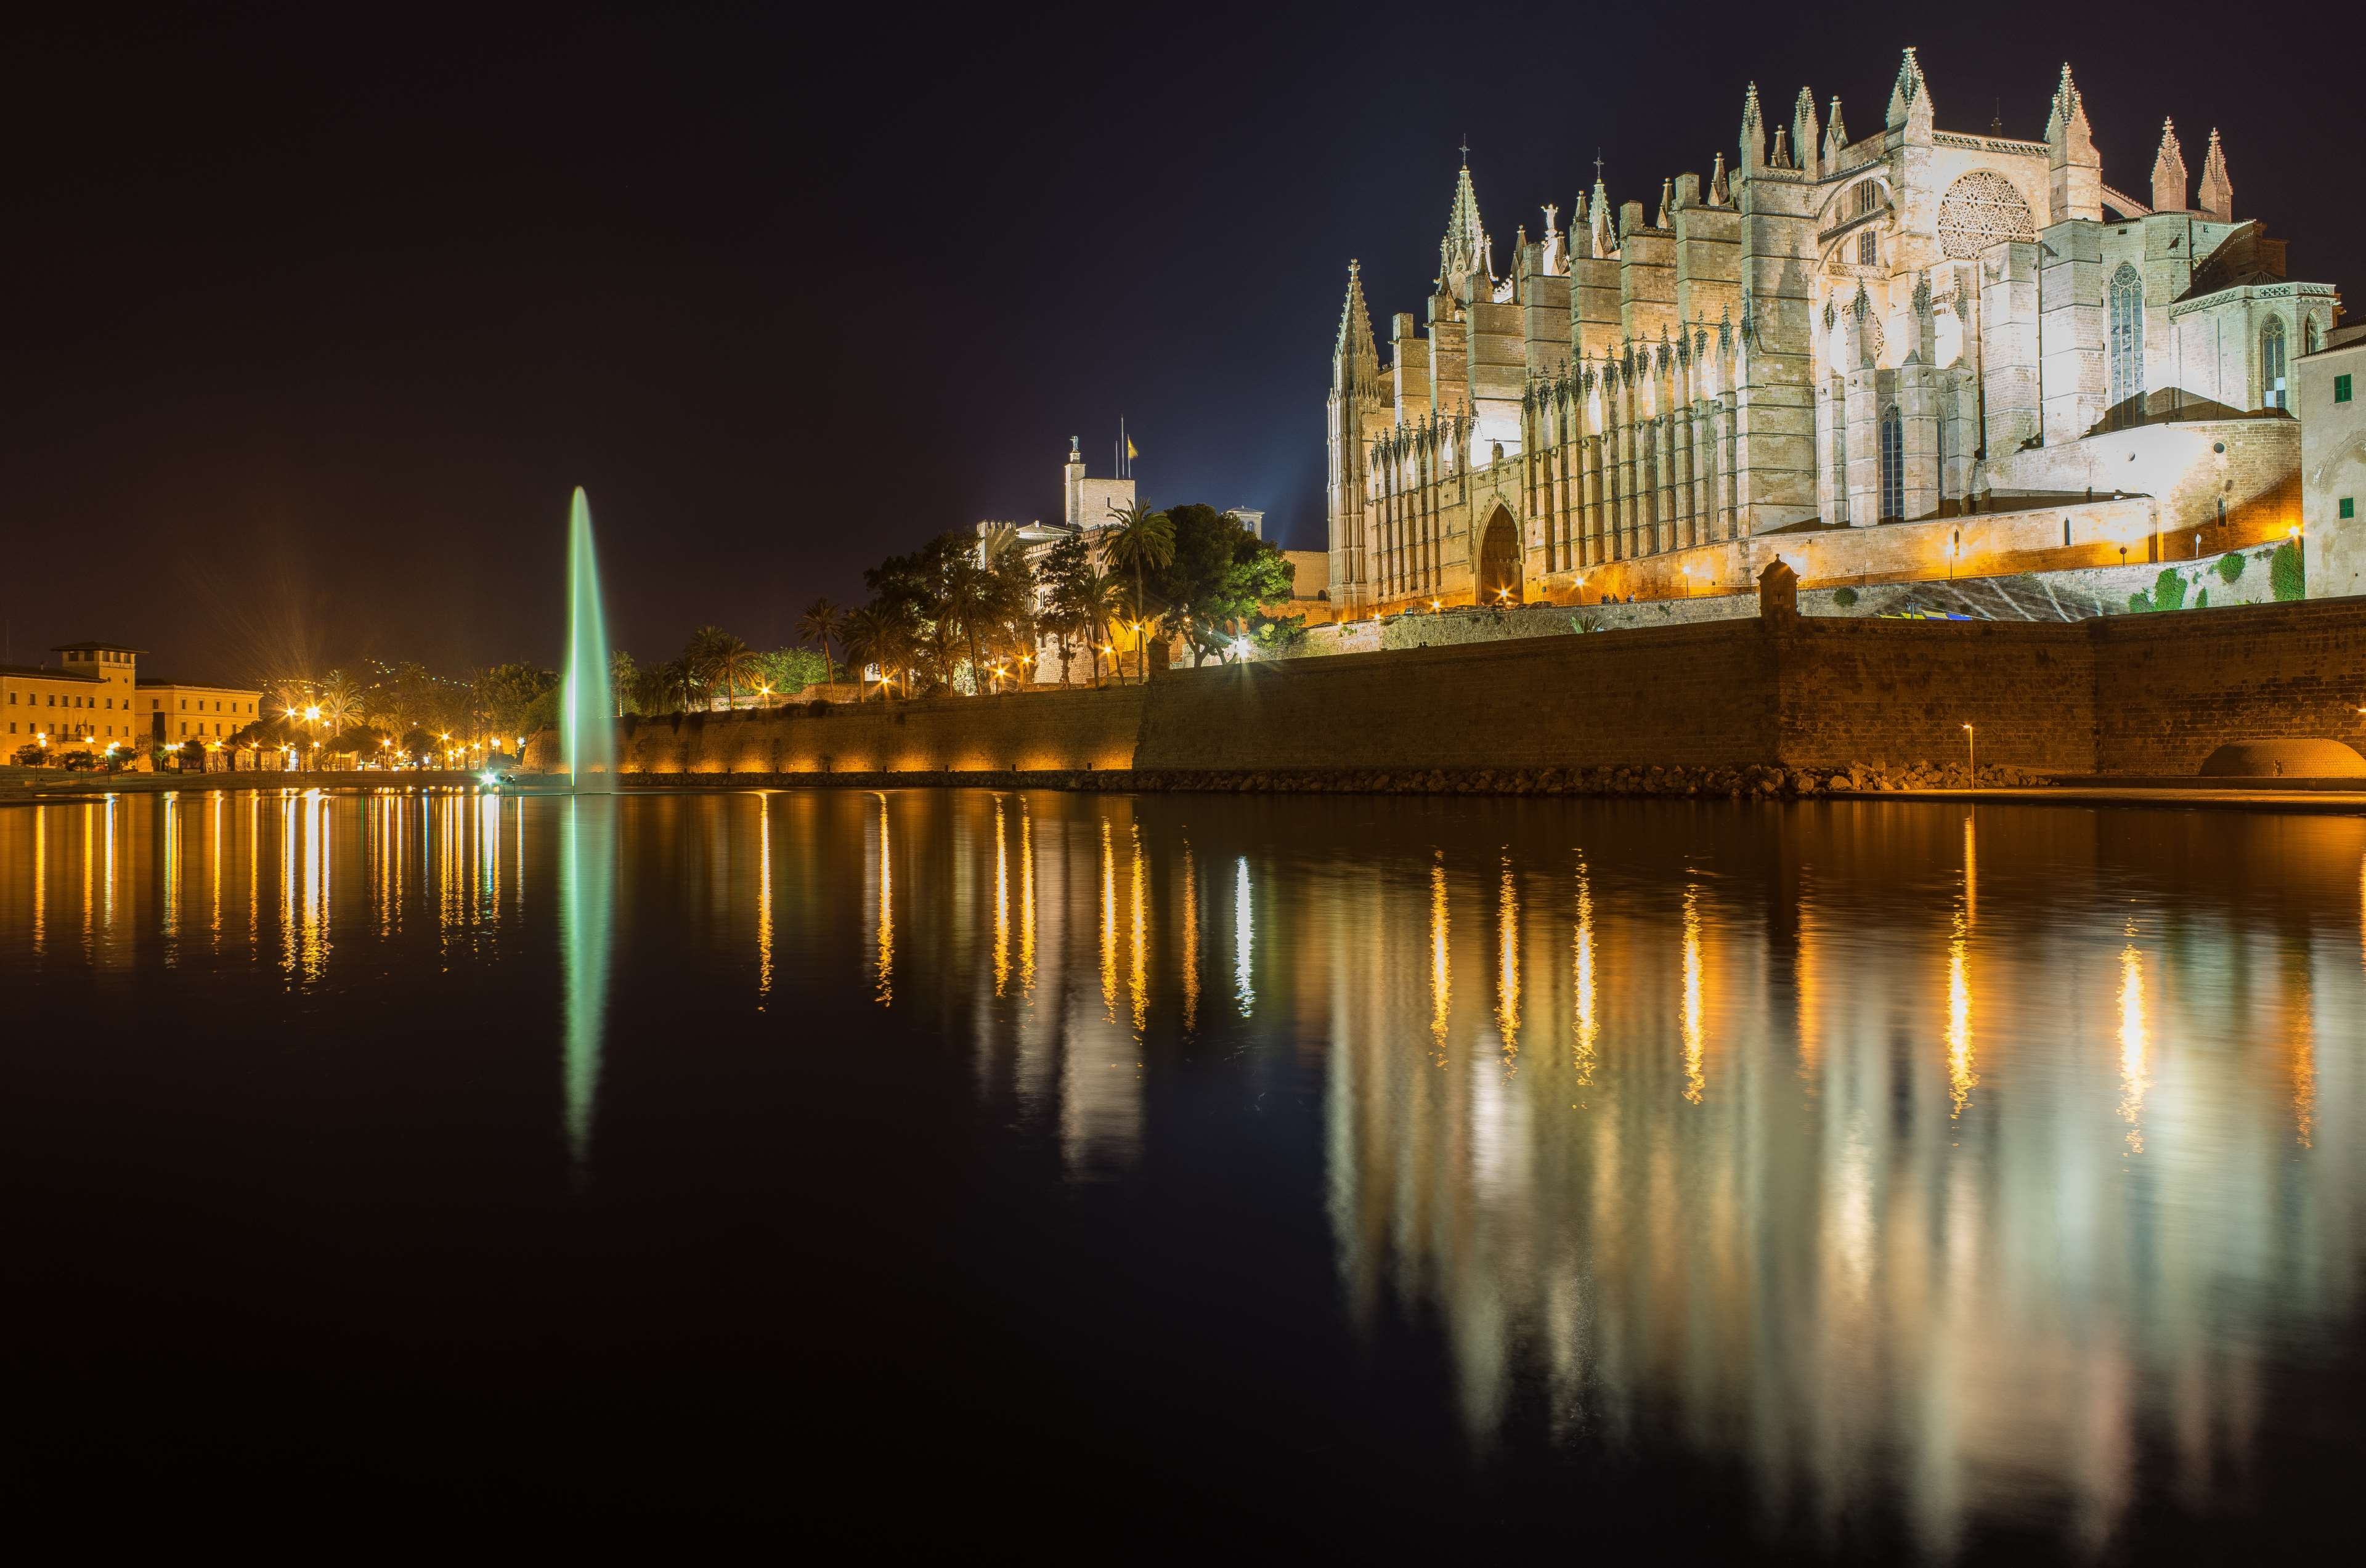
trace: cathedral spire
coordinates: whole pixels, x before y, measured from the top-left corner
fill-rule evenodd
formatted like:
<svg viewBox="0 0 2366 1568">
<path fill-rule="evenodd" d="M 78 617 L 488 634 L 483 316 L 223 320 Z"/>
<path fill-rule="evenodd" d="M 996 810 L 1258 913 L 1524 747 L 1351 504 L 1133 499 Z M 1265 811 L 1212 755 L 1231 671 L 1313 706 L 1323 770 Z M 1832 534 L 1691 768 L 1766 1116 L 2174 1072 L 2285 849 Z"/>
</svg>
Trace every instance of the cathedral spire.
<svg viewBox="0 0 2366 1568">
<path fill-rule="evenodd" d="M 2221 223 L 2232 221 L 2232 188 L 2217 130 L 2214 128 L 2210 133 L 2209 143 L 2198 195 L 2200 207 L 2205 217 Z"/>
<path fill-rule="evenodd" d="M 1841 97 L 1836 93 L 1831 100 L 1829 122 L 1826 129 L 1823 145 L 1823 172 L 1830 173 L 1837 169 L 1841 155 L 1849 142 L 1843 121 Z"/>
<path fill-rule="evenodd" d="M 1796 99 L 1791 131 L 1791 142 L 1795 165 L 1812 175 L 1823 172 L 1818 167 L 1818 152 L 1821 141 L 1812 90 L 1803 85 Z"/>
<path fill-rule="evenodd" d="M 1746 93 L 1740 135 L 1740 168 L 1745 175 L 1766 165 L 1766 135 L 1758 91 L 1753 80 L 1749 85 Z"/>
<path fill-rule="evenodd" d="M 2046 126 L 2050 172 L 2049 187 L 2050 206 L 2049 223 L 2072 219 L 2100 220 L 2101 217 L 2101 158 L 2094 146 L 2082 99 L 2067 62 L 2063 67 Z"/>
<path fill-rule="evenodd" d="M 1663 179 L 1663 185 L 1654 225 L 1656 229 L 1666 230 L 1673 227 L 1672 207 L 1673 199 L 1673 179 Z"/>
<path fill-rule="evenodd" d="M 1904 51 L 1888 108 L 1887 124 L 1889 128 L 1910 127 L 1926 131 L 1932 127 L 1933 113 L 1927 86 L 1913 46 L 1907 46 Z"/>
<path fill-rule="evenodd" d="M 1590 197 L 1589 224 L 1592 257 L 1606 258 L 1617 254 L 1614 222 L 1598 158 L 1596 175 Z"/>
<path fill-rule="evenodd" d="M 1730 204 L 1730 192 L 1724 157 L 1721 152 L 1716 154 L 1708 192 L 1708 200 L 1711 205 L 1721 207 Z"/>
<path fill-rule="evenodd" d="M 1371 396 L 1378 395 L 1379 371 L 1378 354 L 1358 261 L 1350 260 L 1346 293 L 1335 345 L 1335 390 Z"/>
<path fill-rule="evenodd" d="M 1478 269 L 1483 263 L 1487 245 L 1467 161 L 1468 144 L 1462 149 L 1464 161 L 1459 172 L 1445 235 L 1443 251 L 1446 275 L 1441 281 L 1449 287 L 1454 280 Z"/>
<path fill-rule="evenodd" d="M 2162 136 L 2152 174 L 2152 204 L 2155 211 L 2172 212 L 2186 210 L 2188 173 L 2171 119 L 2164 118 Z"/>
</svg>

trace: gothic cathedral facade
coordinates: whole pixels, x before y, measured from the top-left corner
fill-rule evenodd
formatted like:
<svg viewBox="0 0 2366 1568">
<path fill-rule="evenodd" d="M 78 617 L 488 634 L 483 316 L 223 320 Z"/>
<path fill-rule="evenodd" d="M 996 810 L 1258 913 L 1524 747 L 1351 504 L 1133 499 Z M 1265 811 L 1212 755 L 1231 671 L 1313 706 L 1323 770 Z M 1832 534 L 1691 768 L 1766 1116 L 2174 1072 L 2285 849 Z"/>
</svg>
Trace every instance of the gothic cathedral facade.
<svg viewBox="0 0 2366 1568">
<path fill-rule="evenodd" d="M 1736 163 L 1664 181 L 1653 216 L 1634 200 L 1613 209 L 1600 175 L 1566 231 L 1546 206 L 1539 236 L 1519 230 L 1507 272 L 1499 276 L 1467 163 L 1458 177 L 1426 316 L 1394 315 L 1383 363 L 1355 263 L 1336 334 L 1329 406 L 1328 538 L 1333 604 L 1348 615 L 1455 603 L 1592 599 L 1684 591 L 1695 576 L 1738 586 L 1775 537 L 1816 535 L 1826 567 L 1881 524 L 2015 513 L 2100 477 L 2113 491 L 2176 500 L 2169 526 L 2227 521 L 2218 474 L 2298 463 L 2286 378 L 2338 317 L 2336 289 L 2286 277 L 2282 243 L 2236 215 L 2228 164 L 2214 130 L 2191 200 L 2180 142 L 2165 123 L 2147 202 L 2107 186 L 2079 89 L 2064 66 L 2043 142 L 1936 130 L 1932 95 L 1912 49 L 1905 51 L 1880 131 L 1852 140 L 1836 96 L 1823 115 L 1803 87 L 1787 125 L 1769 125 L 1754 84 L 1745 95 Z M 2210 438 L 2135 440 L 2165 425 Z"/>
</svg>

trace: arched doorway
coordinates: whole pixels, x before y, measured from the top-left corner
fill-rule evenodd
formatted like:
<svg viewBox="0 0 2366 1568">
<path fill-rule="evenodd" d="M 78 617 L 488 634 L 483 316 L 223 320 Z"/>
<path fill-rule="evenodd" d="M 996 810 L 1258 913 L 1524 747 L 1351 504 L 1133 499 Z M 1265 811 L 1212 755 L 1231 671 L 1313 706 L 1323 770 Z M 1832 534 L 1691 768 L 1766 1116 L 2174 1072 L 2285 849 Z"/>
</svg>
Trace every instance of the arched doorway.
<svg viewBox="0 0 2366 1568">
<path fill-rule="evenodd" d="M 1477 598 L 1481 604 L 1522 603 L 1522 574 L 1516 526 L 1507 509 L 1499 505 L 1488 523 L 1482 542 L 1476 580 Z"/>
</svg>

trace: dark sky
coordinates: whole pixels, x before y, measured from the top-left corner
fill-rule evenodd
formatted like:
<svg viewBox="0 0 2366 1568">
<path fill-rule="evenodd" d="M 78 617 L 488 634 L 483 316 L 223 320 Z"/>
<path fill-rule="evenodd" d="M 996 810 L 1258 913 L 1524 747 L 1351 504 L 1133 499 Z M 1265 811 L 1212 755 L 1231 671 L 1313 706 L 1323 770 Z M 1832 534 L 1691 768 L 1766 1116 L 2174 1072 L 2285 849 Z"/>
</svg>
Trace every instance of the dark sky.
<svg viewBox="0 0 2366 1568">
<path fill-rule="evenodd" d="M 1292 6 L 529 8 L 255 6 L 141 24 L 62 7 L 5 49 L 8 337 L 0 355 L 0 615 L 18 662 L 69 637 L 125 639 L 192 677 L 380 658 L 556 660 L 569 487 L 591 491 L 617 641 L 659 657 L 708 620 L 770 645 L 817 592 L 855 599 L 864 563 L 980 517 L 1054 515 L 1058 461 L 1072 434 L 1101 473 L 1121 413 L 1136 434 L 1147 500 L 1263 506 L 1284 544 L 1320 545 L 1327 355 L 1350 254 L 1364 260 L 1377 315 L 1417 308 L 1434 267 L 1462 135 L 1499 259 L 1546 200 L 1570 210 L 1601 147 L 1615 199 L 1642 198 L 1733 144 L 1749 79 L 1784 118 L 1800 84 L 1840 95 L 1858 136 L 1878 128 L 1901 45 L 1918 44 L 1942 126 L 2037 138 L 2060 62 L 2074 63 L 2112 184 L 2144 196 L 2161 117 L 2175 115 L 2197 180 L 2210 125 L 2225 129 L 2239 216 L 2266 216 L 2301 276 L 2349 284 L 2366 231 L 2352 164 L 2366 134 L 2366 96 L 2308 57 L 2308 27 L 2250 27 L 2227 9 L 2034 7 L 2000 24 L 1992 6 L 1715 7 Z"/>
</svg>

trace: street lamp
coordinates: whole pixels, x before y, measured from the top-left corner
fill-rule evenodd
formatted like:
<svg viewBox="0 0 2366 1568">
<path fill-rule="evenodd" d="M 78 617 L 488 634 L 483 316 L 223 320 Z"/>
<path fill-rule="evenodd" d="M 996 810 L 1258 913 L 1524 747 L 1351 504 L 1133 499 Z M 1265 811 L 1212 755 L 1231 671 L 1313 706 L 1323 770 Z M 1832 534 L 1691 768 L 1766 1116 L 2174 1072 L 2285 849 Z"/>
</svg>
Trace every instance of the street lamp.
<svg viewBox="0 0 2366 1568">
<path fill-rule="evenodd" d="M 1954 531 L 1947 549 L 1949 580 L 1953 581 L 1956 563 L 1961 548 L 1960 527 Z"/>
<path fill-rule="evenodd" d="M 1966 736 L 1967 758 L 1972 786 L 1977 788 L 1977 768 L 1976 738 L 1974 726 L 1966 721 L 1962 727 Z"/>
</svg>

